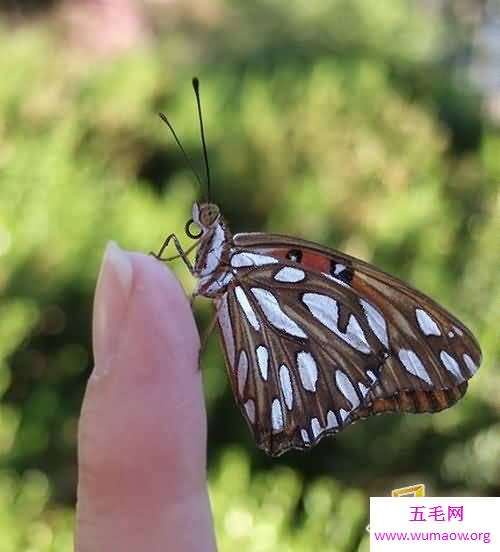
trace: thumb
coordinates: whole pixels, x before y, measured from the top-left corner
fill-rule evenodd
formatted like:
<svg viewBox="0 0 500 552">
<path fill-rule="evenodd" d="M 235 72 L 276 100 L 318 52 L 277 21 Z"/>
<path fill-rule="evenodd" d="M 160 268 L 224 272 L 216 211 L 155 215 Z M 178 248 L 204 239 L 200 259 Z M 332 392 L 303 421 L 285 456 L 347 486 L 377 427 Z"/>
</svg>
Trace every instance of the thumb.
<svg viewBox="0 0 500 552">
<path fill-rule="evenodd" d="M 88 381 L 79 424 L 79 472 L 76 529 L 76 551 L 81 552 L 97 552 L 115 550 L 123 552 L 143 550 L 149 552 L 215 550 L 215 545 L 206 482 L 206 420 L 198 361 L 199 339 L 188 301 L 173 274 L 153 258 L 144 255 L 124 252 L 111 242 L 106 249 L 96 291 L 94 310 L 94 345 L 95 367 Z"/>
</svg>

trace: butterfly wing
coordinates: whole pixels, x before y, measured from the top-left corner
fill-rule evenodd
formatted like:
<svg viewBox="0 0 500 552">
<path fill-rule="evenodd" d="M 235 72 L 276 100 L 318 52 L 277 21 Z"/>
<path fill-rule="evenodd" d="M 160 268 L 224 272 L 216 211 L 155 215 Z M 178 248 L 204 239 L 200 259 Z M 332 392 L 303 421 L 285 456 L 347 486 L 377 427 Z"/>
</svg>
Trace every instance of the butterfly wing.
<svg viewBox="0 0 500 552">
<path fill-rule="evenodd" d="M 334 433 L 356 420 L 373 414 L 398 410 L 412 412 L 434 412 L 450 406 L 462 396 L 481 359 L 479 345 L 466 327 L 432 300 L 395 278 L 357 259 L 312 243 L 283 236 L 266 234 L 239 234 L 234 237 L 234 247 L 231 262 L 234 277 L 226 292 L 217 300 L 218 320 L 222 333 L 228 369 L 235 396 L 251 428 L 258 445 L 272 455 L 278 455 L 291 448 L 309 448 L 327 434 Z"/>
</svg>

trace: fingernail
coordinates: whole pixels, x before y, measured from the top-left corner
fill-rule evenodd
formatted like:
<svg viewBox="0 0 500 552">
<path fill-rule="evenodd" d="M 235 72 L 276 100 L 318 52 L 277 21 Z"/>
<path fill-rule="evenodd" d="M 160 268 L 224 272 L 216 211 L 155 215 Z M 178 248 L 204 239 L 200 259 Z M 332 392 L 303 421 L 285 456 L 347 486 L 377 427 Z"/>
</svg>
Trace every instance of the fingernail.
<svg viewBox="0 0 500 552">
<path fill-rule="evenodd" d="M 95 367 L 94 373 L 99 376 L 106 372 L 119 343 L 121 333 L 127 313 L 127 307 L 130 294 L 132 288 L 133 268 L 130 258 L 115 242 L 110 241 L 105 250 L 96 288 L 94 303 L 93 330 L 93 340 Z"/>
</svg>

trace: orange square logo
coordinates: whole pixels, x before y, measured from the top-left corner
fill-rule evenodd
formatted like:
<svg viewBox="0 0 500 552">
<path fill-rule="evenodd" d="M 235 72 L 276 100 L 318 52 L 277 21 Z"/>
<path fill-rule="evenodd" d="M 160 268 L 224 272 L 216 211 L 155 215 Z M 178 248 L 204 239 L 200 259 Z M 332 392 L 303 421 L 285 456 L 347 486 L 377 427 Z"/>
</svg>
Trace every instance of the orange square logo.
<svg viewBox="0 0 500 552">
<path fill-rule="evenodd" d="M 391 495 L 393 497 L 425 497 L 425 484 L 417 484 L 415 485 L 409 486 L 392 490 Z"/>
</svg>

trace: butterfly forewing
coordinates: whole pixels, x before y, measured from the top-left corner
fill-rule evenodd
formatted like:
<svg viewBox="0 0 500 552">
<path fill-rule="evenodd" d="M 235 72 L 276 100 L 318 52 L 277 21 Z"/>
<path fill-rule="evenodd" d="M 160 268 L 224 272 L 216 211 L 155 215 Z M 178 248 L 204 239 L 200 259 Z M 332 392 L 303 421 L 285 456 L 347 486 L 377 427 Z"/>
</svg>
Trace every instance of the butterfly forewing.
<svg viewBox="0 0 500 552">
<path fill-rule="evenodd" d="M 465 393 L 467 382 L 481 361 L 481 354 L 475 338 L 459 321 L 430 299 L 397 279 L 355 258 L 300 240 L 269 234 L 239 234 L 234 237 L 230 263 L 234 276 L 227 289 L 216 301 L 218 315 L 230 378 L 235 396 L 250 426 L 259 447 L 276 456 L 289 449 L 310 447 L 326 435 L 338 431 L 353 421 L 373 414 L 393 411 L 434 412 L 450 406 Z"/>
</svg>

